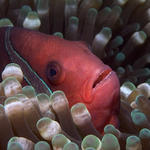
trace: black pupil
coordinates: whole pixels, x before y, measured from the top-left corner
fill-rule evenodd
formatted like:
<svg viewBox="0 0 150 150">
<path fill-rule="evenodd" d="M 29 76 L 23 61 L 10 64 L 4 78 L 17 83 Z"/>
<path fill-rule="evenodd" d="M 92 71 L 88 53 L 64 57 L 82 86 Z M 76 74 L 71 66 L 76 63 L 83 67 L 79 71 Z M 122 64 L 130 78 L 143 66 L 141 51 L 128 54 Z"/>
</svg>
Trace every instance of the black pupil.
<svg viewBox="0 0 150 150">
<path fill-rule="evenodd" d="M 55 76 L 57 72 L 56 71 L 56 70 L 52 68 L 51 70 L 50 68 L 50 75 L 51 77 Z"/>
</svg>

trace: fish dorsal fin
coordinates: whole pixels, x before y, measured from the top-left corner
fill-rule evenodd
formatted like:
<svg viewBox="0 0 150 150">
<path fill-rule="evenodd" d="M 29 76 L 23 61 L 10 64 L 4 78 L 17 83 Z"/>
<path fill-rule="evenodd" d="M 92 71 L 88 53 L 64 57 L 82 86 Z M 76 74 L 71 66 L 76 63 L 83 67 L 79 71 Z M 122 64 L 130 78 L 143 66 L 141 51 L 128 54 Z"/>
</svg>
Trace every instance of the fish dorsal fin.
<svg viewBox="0 0 150 150">
<path fill-rule="evenodd" d="M 10 35 L 12 27 L 8 27 L 5 33 L 5 47 L 8 54 L 12 62 L 17 63 L 21 68 L 24 74 L 24 78 L 28 84 L 33 86 L 35 89 L 37 93 L 45 93 L 49 95 L 52 93 L 52 92 L 48 86 L 43 80 L 32 68 L 25 59 L 22 58 L 19 54 L 20 53 L 17 53 L 12 44 L 10 39 Z"/>
</svg>

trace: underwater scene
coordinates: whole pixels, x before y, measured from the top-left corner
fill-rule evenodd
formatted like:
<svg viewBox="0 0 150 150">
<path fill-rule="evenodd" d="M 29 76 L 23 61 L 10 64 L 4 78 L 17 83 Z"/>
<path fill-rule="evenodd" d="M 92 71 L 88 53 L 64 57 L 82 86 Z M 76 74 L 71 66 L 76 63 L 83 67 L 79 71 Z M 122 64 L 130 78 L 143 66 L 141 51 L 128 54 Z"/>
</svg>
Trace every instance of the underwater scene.
<svg viewBox="0 0 150 150">
<path fill-rule="evenodd" d="M 0 0 L 0 150 L 150 150 L 150 0 Z"/>
</svg>

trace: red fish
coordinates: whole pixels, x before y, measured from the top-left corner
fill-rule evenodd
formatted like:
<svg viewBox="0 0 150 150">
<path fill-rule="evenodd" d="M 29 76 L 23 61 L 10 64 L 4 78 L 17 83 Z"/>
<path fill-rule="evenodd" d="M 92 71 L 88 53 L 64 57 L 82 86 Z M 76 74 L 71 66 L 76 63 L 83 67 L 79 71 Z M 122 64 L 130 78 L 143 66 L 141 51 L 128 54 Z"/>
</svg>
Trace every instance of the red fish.
<svg viewBox="0 0 150 150">
<path fill-rule="evenodd" d="M 91 114 L 93 122 L 98 131 L 102 132 L 105 125 L 110 123 L 118 127 L 118 121 L 117 114 L 119 110 L 119 82 L 117 77 L 114 71 L 108 66 L 104 64 L 101 60 L 91 53 L 87 46 L 81 42 L 77 41 L 68 41 L 55 36 L 48 35 L 38 32 L 25 29 L 17 28 L 0 28 L 0 46 L 1 56 L 5 56 L 0 60 L 2 61 L 1 65 L 5 65 L 7 63 L 6 59 L 6 51 L 10 57 L 13 56 L 14 58 L 10 60 L 18 63 L 23 60 L 26 64 L 22 66 L 26 71 L 26 67 L 30 68 L 26 63 L 27 61 L 33 70 L 34 70 L 35 78 L 38 76 L 45 81 L 52 91 L 59 90 L 64 91 L 69 101 L 69 105 L 71 106 L 78 102 L 81 102 L 85 104 Z M 33 72 L 29 69 L 31 73 Z M 18 59 L 14 57 L 20 58 Z M 36 82 L 36 80 L 32 82 Z"/>
</svg>

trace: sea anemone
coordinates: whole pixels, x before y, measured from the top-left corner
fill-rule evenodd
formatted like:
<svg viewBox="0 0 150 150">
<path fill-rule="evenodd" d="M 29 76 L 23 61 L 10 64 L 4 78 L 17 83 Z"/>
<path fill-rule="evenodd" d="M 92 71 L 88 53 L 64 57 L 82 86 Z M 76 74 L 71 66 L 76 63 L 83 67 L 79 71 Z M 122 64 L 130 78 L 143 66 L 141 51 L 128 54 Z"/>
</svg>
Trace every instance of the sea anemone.
<svg viewBox="0 0 150 150">
<path fill-rule="evenodd" d="M 142 149 L 146 150 L 149 146 L 150 130 L 150 123 L 149 119 L 150 113 L 149 109 L 150 103 L 148 99 L 150 95 L 150 85 L 147 83 L 142 83 L 137 87 L 131 82 L 126 82 L 120 87 L 121 101 L 121 106 L 119 118 L 120 118 L 120 130 L 116 129 L 113 125 L 106 125 L 104 129 L 104 135 L 101 135 L 95 128 L 92 123 L 90 114 L 84 104 L 80 103 L 74 104 L 70 110 L 68 101 L 63 91 L 55 91 L 49 96 L 43 93 L 39 93 L 37 94 L 33 87 L 27 85 L 22 87 L 21 83 L 23 80 L 23 73 L 19 65 L 12 63 L 7 65 L 2 73 L 2 78 L 3 80 L 0 85 L 0 99 L 1 103 L 0 106 L 1 134 L 0 138 L 2 142 L 0 145 L 1 149 L 16 150 L 28 150 L 33 149 L 37 150 L 39 149 L 50 150 L 51 147 L 53 150 L 60 149 L 64 150 L 73 149 L 78 150 L 80 149 L 85 150 L 89 149 L 94 150 L 115 150 L 131 149 Z"/>
<path fill-rule="evenodd" d="M 90 50 L 116 71 L 120 80 L 121 85 L 120 89 L 121 101 L 120 113 L 119 118 L 120 122 L 120 126 L 119 130 L 111 125 L 107 125 L 104 130 L 104 136 L 99 134 L 93 126 L 90 120 L 90 115 L 84 104 L 78 104 L 72 107 L 70 112 L 65 94 L 61 91 L 57 91 L 52 94 L 50 98 L 44 93 L 36 94 L 34 88 L 30 86 L 22 87 L 21 83 L 23 76 L 21 69 L 18 65 L 11 64 L 7 66 L 2 74 L 3 81 L 0 84 L 0 112 L 1 122 L 0 149 L 17 149 L 21 150 L 30 149 L 52 149 L 56 149 L 55 146 L 65 150 L 72 149 L 101 149 L 105 150 L 118 149 L 139 149 L 148 150 L 150 147 L 150 113 L 149 109 L 150 103 L 150 50 L 149 52 L 150 45 L 149 41 L 150 31 L 150 14 L 150 0 L 62 0 L 21 0 L 4 0 L 0 2 L 0 26 L 15 26 L 22 27 L 34 30 L 38 30 L 47 34 L 52 34 L 70 40 L 81 40 L 88 44 Z M 50 137 L 49 131 L 53 124 L 58 126 L 55 136 Z M 85 113 L 85 120 L 80 120 L 75 112 Z M 11 66 L 18 74 L 9 73 L 6 69 Z M 63 101 L 63 105 L 54 105 L 59 102 L 55 101 L 59 96 L 58 100 Z M 70 125 L 64 121 L 66 118 L 70 123 Z M 62 116 L 67 113 L 67 117 Z M 64 114 L 60 112 L 65 112 Z"/>
</svg>

